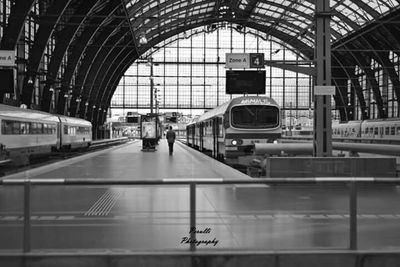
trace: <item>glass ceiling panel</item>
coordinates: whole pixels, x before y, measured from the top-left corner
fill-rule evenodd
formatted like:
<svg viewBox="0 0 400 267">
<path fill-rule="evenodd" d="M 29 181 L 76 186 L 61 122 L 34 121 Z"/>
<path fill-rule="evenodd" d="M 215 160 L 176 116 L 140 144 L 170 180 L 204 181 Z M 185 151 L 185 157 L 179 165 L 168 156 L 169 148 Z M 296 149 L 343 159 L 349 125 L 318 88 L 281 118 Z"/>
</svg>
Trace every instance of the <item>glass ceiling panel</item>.
<svg viewBox="0 0 400 267">
<path fill-rule="evenodd" d="M 223 18 L 219 14 L 222 6 L 226 12 L 223 17 L 225 20 L 236 21 L 241 24 L 246 24 L 250 22 L 254 25 L 260 25 L 259 29 L 265 28 L 266 35 L 270 31 L 279 31 L 296 39 L 312 47 L 314 40 L 314 1 L 320 0 L 246 0 L 230 1 L 190 0 L 186 1 L 176 0 L 131 0 L 126 2 L 127 9 L 132 18 L 131 23 L 135 32 L 146 32 L 146 34 L 157 34 L 161 37 L 162 33 L 200 23 L 211 18 Z M 400 0 L 331 0 L 332 16 L 331 24 L 332 30 L 332 42 L 337 40 L 373 21 L 379 17 L 399 8 Z M 146 36 L 149 41 L 156 36 Z"/>
</svg>

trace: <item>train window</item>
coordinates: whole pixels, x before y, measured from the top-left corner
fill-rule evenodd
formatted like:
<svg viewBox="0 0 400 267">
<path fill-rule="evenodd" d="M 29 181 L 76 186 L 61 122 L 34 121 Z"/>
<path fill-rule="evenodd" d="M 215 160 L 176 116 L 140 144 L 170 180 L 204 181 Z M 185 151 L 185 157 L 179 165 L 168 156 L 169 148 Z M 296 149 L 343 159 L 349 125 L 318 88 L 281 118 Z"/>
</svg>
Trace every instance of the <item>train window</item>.
<svg viewBox="0 0 400 267">
<path fill-rule="evenodd" d="M 374 135 L 378 135 L 379 134 L 379 130 L 378 127 L 375 127 L 374 130 Z"/>
<path fill-rule="evenodd" d="M 390 127 L 385 127 L 385 135 L 389 135 L 390 129 Z"/>
<path fill-rule="evenodd" d="M 279 109 L 275 107 L 270 106 L 256 105 L 250 105 L 248 106 L 237 106 L 232 108 L 231 112 L 232 126 L 240 128 L 271 128 L 279 126 Z"/>
<path fill-rule="evenodd" d="M 391 131 L 390 135 L 395 135 L 395 127 L 391 127 Z"/>
<path fill-rule="evenodd" d="M 68 135 L 68 126 L 66 125 L 64 125 L 64 134 L 67 135 Z"/>
<path fill-rule="evenodd" d="M 23 134 L 29 134 L 29 123 L 21 122 L 20 126 L 21 124 L 20 133 Z"/>
<path fill-rule="evenodd" d="M 20 122 L 13 122 L 12 129 L 12 134 L 20 134 Z"/>
<path fill-rule="evenodd" d="M 11 121 L 7 121 L 3 120 L 2 123 L 2 134 L 12 134 L 12 130 L 13 122 Z"/>
<path fill-rule="evenodd" d="M 397 131 L 396 135 L 400 135 L 400 126 L 397 126 Z"/>
</svg>

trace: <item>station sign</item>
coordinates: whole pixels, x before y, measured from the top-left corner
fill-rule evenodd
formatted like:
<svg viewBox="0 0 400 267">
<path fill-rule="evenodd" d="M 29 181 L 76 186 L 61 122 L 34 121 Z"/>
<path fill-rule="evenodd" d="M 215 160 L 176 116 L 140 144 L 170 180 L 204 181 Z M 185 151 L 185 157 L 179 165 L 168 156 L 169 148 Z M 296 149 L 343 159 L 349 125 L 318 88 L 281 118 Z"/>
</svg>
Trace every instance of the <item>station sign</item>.
<svg viewBox="0 0 400 267">
<path fill-rule="evenodd" d="M 262 53 L 250 53 L 250 68 L 264 68 L 264 54 Z"/>
<path fill-rule="evenodd" d="M 15 66 L 15 51 L 13 50 L 0 50 L 0 66 L 4 66 L 13 67 Z"/>
<path fill-rule="evenodd" d="M 225 67 L 228 68 L 249 68 L 250 66 L 250 55 L 247 53 L 226 53 L 226 63 Z"/>
<path fill-rule="evenodd" d="M 262 53 L 226 53 L 226 63 L 225 67 L 228 68 L 233 69 L 260 68 L 264 68 L 264 54 Z"/>
<path fill-rule="evenodd" d="M 335 95 L 335 86 L 314 86 L 314 95 Z"/>
</svg>

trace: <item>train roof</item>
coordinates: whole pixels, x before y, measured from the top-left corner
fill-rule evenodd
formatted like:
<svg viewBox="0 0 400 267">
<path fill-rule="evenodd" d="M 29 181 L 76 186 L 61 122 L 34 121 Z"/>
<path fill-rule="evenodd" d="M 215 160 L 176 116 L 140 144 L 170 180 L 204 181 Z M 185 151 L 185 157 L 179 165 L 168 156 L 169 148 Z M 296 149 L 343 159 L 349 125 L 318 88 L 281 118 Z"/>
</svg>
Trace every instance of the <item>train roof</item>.
<svg viewBox="0 0 400 267">
<path fill-rule="evenodd" d="M 275 106 L 279 107 L 279 106 L 276 101 L 269 97 L 263 96 L 242 96 L 244 97 L 239 97 L 232 99 L 213 109 L 205 113 L 199 117 L 198 121 L 202 121 L 206 120 L 215 116 L 220 116 L 224 114 L 228 109 L 235 105 L 258 105 L 263 104 Z"/>
<path fill-rule="evenodd" d="M 76 125 L 85 126 L 89 127 L 92 126 L 91 122 L 88 121 L 80 118 L 64 116 L 62 115 L 58 115 L 61 121 L 65 123 Z"/>
<path fill-rule="evenodd" d="M 25 109 L 17 107 L 1 104 L 0 105 L 0 117 L 2 117 L 10 119 L 20 119 L 33 120 L 37 120 L 53 122 L 57 122 L 59 121 L 57 116 L 55 115 L 40 111 L 36 110 L 29 109 Z"/>
</svg>

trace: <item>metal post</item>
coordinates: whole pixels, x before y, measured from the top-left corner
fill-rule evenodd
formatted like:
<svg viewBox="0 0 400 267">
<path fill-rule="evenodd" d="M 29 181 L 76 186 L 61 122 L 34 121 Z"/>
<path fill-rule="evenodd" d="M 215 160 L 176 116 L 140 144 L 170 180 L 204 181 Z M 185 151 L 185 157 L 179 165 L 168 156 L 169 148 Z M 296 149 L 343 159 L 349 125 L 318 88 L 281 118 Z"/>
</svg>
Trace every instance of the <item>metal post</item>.
<svg viewBox="0 0 400 267">
<path fill-rule="evenodd" d="M 331 51 L 330 36 L 331 38 L 330 29 L 330 0 L 319 0 L 315 2 L 315 20 L 316 28 L 315 49 L 316 71 L 316 80 L 315 84 L 319 86 L 327 86 L 331 85 Z M 331 95 L 314 95 L 314 140 L 313 144 L 314 150 L 313 155 L 316 157 L 328 157 L 332 155 L 332 144 L 331 137 L 332 133 L 331 122 Z"/>
<path fill-rule="evenodd" d="M 357 186 L 355 181 L 353 181 L 349 183 L 350 189 L 350 217 L 350 249 L 352 250 L 356 250 L 357 248 Z"/>
<path fill-rule="evenodd" d="M 30 195 L 31 183 L 29 180 L 24 182 L 24 225 L 23 246 L 23 252 L 25 253 L 30 252 L 31 248 L 31 224 L 30 219 L 31 215 L 30 204 Z"/>
<path fill-rule="evenodd" d="M 194 183 L 190 183 L 190 240 L 192 241 L 190 244 L 190 249 L 191 251 L 195 251 L 196 249 L 196 245 L 194 241 L 195 241 L 196 237 L 195 229 L 196 227 L 196 184 Z"/>
<path fill-rule="evenodd" d="M 151 56 L 148 60 L 150 64 L 150 112 L 152 115 L 153 111 L 153 95 L 154 85 L 154 81 L 153 64 L 153 59 Z"/>
</svg>

